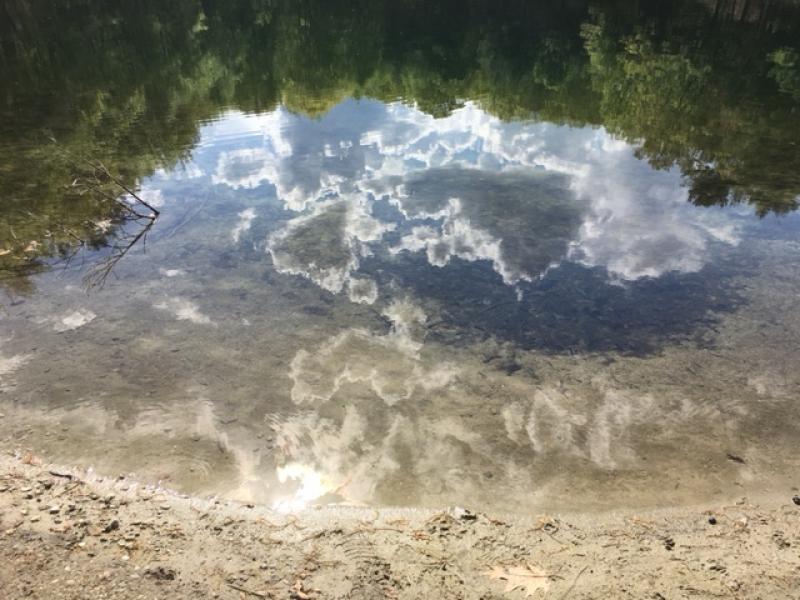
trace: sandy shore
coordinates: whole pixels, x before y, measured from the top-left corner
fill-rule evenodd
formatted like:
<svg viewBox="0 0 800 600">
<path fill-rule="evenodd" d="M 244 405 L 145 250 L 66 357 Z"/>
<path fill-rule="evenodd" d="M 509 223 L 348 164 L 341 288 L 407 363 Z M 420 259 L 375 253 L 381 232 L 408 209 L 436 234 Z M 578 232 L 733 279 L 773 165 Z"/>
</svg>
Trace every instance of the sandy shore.
<svg viewBox="0 0 800 600">
<path fill-rule="evenodd" d="M 558 599 L 605 598 L 800 598 L 800 507 L 789 497 L 753 504 L 743 499 L 729 505 L 659 510 L 655 512 L 526 517 L 481 514 L 457 507 L 442 512 L 348 508 L 313 509 L 294 514 L 277 514 L 263 507 L 182 496 L 122 478 L 100 478 L 89 473 L 41 464 L 34 456 L 16 457 L 0 456 L 0 596 L 5 600 L 28 598 L 54 599 L 269 598 L 549 598 Z"/>
</svg>

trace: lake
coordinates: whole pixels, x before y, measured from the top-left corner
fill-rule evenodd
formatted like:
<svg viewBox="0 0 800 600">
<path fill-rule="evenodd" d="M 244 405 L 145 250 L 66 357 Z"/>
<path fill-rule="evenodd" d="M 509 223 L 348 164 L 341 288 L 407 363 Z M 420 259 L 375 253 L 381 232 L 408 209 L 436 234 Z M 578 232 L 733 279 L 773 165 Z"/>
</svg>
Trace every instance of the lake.
<svg viewBox="0 0 800 600">
<path fill-rule="evenodd" d="M 117 6 L 86 0 L 55 7 L 15 0 L 0 12 L 0 446 L 111 475 L 126 473 L 185 492 L 263 503 L 285 512 L 325 504 L 434 507 L 455 504 L 502 511 L 593 510 L 697 503 L 794 488 L 800 460 L 800 312 L 800 7 L 788 2 L 534 3 L 450 2 L 226 2 L 190 0 Z"/>
</svg>

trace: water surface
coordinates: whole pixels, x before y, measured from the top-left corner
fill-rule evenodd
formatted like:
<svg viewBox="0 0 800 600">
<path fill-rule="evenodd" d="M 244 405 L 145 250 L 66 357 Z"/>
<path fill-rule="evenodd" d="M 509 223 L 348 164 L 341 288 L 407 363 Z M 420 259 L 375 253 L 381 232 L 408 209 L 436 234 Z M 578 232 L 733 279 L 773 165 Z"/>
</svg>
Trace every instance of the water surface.
<svg viewBox="0 0 800 600">
<path fill-rule="evenodd" d="M 460 504 L 497 510 L 588 509 L 704 501 L 760 492 L 789 493 L 797 467 L 800 264 L 800 147 L 800 57 L 797 10 L 790 4 L 664 3 L 648 9 L 584 2 L 551 9 L 474 2 L 431 13 L 408 3 L 251 5 L 186 2 L 141 11 L 88 2 L 46 13 L 9 3 L 1 36 L 5 72 L 0 142 L 0 432 L 4 445 L 110 473 L 129 472 L 182 490 L 264 502 L 286 511 L 317 504 L 432 506 Z"/>
</svg>

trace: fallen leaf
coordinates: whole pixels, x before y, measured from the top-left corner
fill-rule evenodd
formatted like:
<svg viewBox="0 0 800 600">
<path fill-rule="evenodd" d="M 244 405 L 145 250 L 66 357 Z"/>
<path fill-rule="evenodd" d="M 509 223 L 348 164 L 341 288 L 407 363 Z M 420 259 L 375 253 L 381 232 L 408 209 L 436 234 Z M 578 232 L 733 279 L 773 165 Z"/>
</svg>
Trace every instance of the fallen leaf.
<svg viewBox="0 0 800 600">
<path fill-rule="evenodd" d="M 31 453 L 29 451 L 22 456 L 21 462 L 24 464 L 34 466 L 38 466 L 42 464 L 42 461 Z"/>
<path fill-rule="evenodd" d="M 491 579 L 507 581 L 504 592 L 510 592 L 521 588 L 527 598 L 532 596 L 539 590 L 546 593 L 550 585 L 549 577 L 546 572 L 532 565 L 506 567 L 498 565 L 484 573 Z"/>
</svg>

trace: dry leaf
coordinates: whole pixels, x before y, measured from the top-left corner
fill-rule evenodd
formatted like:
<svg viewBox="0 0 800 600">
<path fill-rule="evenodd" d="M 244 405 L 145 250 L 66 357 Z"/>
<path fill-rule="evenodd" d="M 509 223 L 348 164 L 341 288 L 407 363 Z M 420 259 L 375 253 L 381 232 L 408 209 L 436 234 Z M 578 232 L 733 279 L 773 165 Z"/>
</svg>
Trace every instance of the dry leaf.
<svg viewBox="0 0 800 600">
<path fill-rule="evenodd" d="M 532 565 L 506 567 L 498 565 L 484 573 L 491 578 L 506 581 L 505 593 L 518 589 L 522 589 L 526 597 L 532 596 L 539 590 L 546 593 L 550 585 L 550 581 L 546 572 Z"/>
<path fill-rule="evenodd" d="M 32 453 L 28 452 L 23 455 L 21 462 L 24 464 L 34 466 L 39 466 L 43 463 L 39 458 L 35 456 Z"/>
</svg>

